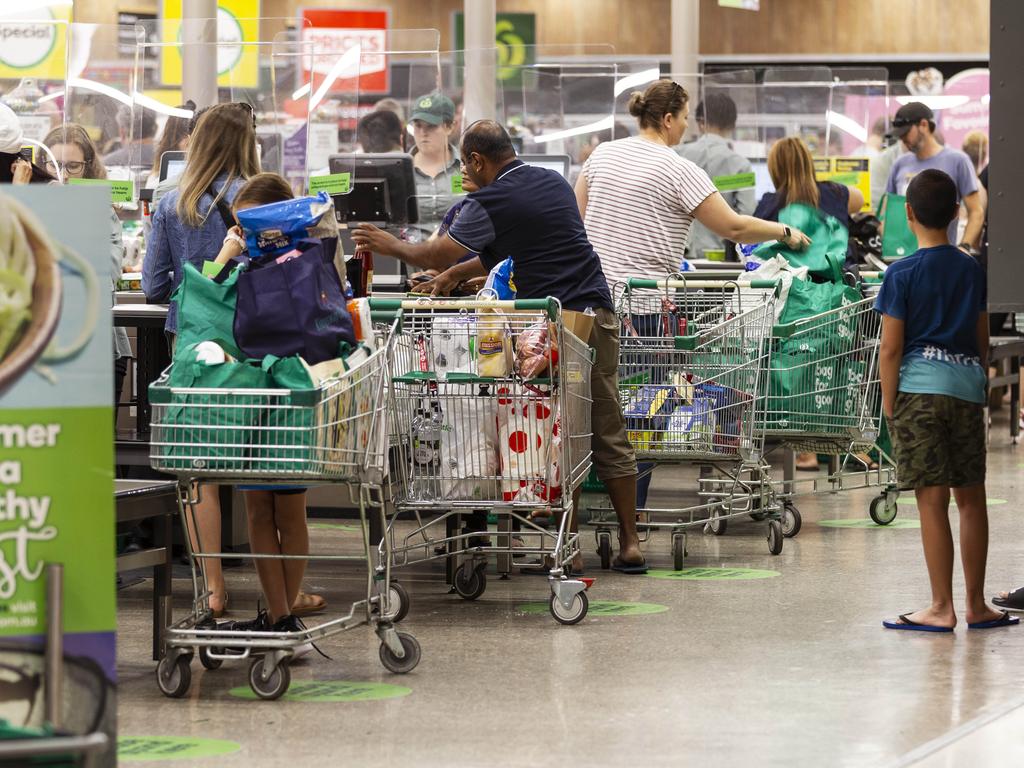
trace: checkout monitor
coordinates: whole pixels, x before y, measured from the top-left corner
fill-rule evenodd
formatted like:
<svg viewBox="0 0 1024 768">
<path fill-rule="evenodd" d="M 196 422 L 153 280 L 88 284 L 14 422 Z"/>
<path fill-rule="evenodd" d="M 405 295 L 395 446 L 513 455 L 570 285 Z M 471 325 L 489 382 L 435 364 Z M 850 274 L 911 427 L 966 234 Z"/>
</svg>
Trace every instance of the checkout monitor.
<svg viewBox="0 0 1024 768">
<path fill-rule="evenodd" d="M 329 170 L 331 174 L 353 172 L 353 187 L 348 194 L 334 196 L 337 222 L 352 222 L 371 223 L 380 227 L 400 227 L 417 223 L 419 218 L 412 156 L 404 153 L 389 153 L 367 154 L 351 155 L 332 155 L 329 159 Z"/>
<path fill-rule="evenodd" d="M 521 161 L 529 165 L 545 168 L 558 172 L 563 178 L 568 179 L 569 175 L 571 159 L 569 155 L 551 155 L 523 154 L 518 156 Z"/>
<path fill-rule="evenodd" d="M 184 172 L 186 152 L 182 151 L 170 151 L 162 153 L 160 166 L 159 181 L 178 178 Z"/>
</svg>

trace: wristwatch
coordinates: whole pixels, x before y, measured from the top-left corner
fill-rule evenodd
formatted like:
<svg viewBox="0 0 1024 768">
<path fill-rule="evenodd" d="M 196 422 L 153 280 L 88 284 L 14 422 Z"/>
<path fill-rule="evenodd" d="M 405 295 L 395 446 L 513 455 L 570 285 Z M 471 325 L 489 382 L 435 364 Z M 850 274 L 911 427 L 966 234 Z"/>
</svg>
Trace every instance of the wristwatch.
<svg viewBox="0 0 1024 768">
<path fill-rule="evenodd" d="M 978 253 L 970 243 L 965 241 L 958 244 L 958 248 L 973 256 Z"/>
<path fill-rule="evenodd" d="M 784 231 L 783 240 L 787 240 L 791 239 L 792 235 L 792 231 L 790 227 L 784 224 Z"/>
</svg>

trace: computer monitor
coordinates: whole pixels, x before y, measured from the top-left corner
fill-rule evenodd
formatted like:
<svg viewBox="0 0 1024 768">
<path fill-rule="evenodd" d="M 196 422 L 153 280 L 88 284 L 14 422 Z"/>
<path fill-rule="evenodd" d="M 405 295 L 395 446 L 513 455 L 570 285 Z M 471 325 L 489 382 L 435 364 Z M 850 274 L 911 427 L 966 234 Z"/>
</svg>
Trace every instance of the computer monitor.
<svg viewBox="0 0 1024 768">
<path fill-rule="evenodd" d="M 755 176 L 755 197 L 758 202 L 764 195 L 775 191 L 775 187 L 768 170 L 767 160 L 761 159 L 751 161 L 751 165 Z"/>
<path fill-rule="evenodd" d="M 329 173 L 352 173 L 352 190 L 347 194 L 333 196 L 338 223 L 370 223 L 383 227 L 397 227 L 417 223 L 419 219 L 412 156 L 401 153 L 331 155 L 329 159 Z"/>
<path fill-rule="evenodd" d="M 159 181 L 163 181 L 176 178 L 184 172 L 186 152 L 182 151 L 168 151 L 161 154 Z"/>
<path fill-rule="evenodd" d="M 571 160 L 570 155 L 556 155 L 523 154 L 518 157 L 523 162 L 530 165 L 549 169 L 558 172 L 563 178 L 568 179 L 569 175 Z"/>
</svg>

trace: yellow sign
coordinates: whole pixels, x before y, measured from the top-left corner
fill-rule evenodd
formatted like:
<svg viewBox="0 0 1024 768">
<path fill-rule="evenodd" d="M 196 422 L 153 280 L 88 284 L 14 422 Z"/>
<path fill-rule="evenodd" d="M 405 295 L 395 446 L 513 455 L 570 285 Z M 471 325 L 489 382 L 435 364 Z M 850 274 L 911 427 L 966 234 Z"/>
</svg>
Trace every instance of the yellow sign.
<svg viewBox="0 0 1024 768">
<path fill-rule="evenodd" d="M 259 46 L 255 44 L 259 38 L 260 0 L 219 0 L 217 11 L 217 54 L 218 84 L 223 87 L 253 88 L 259 84 Z M 162 44 L 176 43 L 180 45 L 164 45 L 161 49 L 160 66 L 161 81 L 164 86 L 177 86 L 182 84 L 181 34 L 182 30 L 182 0 L 162 0 Z"/>
<path fill-rule="evenodd" d="M 65 80 L 67 76 L 67 31 L 72 15 L 72 0 L 55 0 L 45 7 L 34 7 L 29 10 L 4 10 L 0 26 L 0 78 L 11 79 L 30 77 L 42 80 Z"/>
<path fill-rule="evenodd" d="M 857 187 L 863 194 L 865 202 L 862 211 L 871 211 L 871 204 L 870 158 L 862 157 L 834 157 L 830 158 L 814 158 L 816 181 L 830 181 L 840 184 Z"/>
</svg>

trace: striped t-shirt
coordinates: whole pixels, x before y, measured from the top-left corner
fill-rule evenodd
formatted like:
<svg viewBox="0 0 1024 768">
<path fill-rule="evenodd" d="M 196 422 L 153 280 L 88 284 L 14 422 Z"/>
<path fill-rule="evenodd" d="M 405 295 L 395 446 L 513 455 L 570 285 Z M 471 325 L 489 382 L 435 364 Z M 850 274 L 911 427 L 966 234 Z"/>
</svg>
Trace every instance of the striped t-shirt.
<svg viewBox="0 0 1024 768">
<path fill-rule="evenodd" d="M 695 164 L 679 156 L 672 148 L 637 137 L 632 137 L 598 144 L 581 170 L 588 183 L 588 200 L 584 222 L 588 236 L 599 257 L 610 288 L 629 277 L 659 278 L 679 270 L 687 243 L 695 209 L 716 190 L 709 176 Z"/>
</svg>

